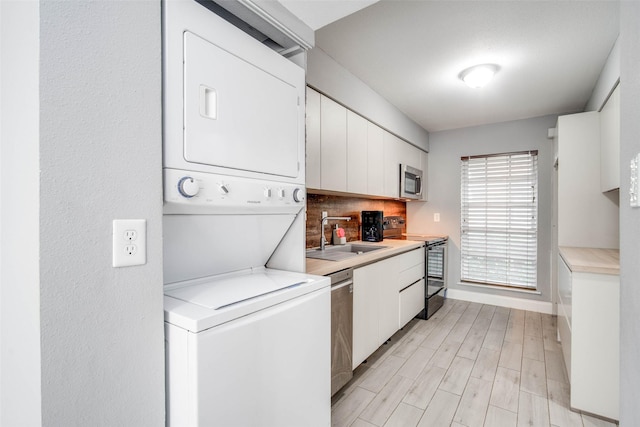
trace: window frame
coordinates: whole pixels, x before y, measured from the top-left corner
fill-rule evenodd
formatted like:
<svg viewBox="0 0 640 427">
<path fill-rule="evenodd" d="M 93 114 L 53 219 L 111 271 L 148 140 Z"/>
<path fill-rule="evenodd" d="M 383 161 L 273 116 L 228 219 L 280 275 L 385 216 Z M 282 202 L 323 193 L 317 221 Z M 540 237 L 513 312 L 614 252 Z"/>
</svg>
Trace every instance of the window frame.
<svg viewBox="0 0 640 427">
<path fill-rule="evenodd" d="M 461 157 L 460 232 L 460 278 L 462 283 L 501 287 L 529 291 L 537 291 L 538 244 L 539 222 L 538 203 L 539 175 L 537 150 L 523 151 Z"/>
</svg>

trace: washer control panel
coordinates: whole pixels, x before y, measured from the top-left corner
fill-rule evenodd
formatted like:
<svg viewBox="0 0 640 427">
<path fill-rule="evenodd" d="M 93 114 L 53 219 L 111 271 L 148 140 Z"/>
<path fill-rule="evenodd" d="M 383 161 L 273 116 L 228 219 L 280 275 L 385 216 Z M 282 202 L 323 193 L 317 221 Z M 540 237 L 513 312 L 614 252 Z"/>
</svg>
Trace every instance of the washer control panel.
<svg viewBox="0 0 640 427">
<path fill-rule="evenodd" d="M 242 213 L 249 212 L 272 213 L 296 213 L 303 208 L 306 200 L 304 187 L 297 184 L 286 183 L 223 175 L 173 169 L 164 169 L 164 185 L 165 213 Z"/>
</svg>

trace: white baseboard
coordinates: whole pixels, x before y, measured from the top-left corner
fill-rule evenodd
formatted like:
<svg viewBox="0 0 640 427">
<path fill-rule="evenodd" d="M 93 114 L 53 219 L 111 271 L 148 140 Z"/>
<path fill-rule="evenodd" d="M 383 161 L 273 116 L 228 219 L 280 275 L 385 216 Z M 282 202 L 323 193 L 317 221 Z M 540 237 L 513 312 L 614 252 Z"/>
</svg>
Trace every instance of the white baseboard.
<svg viewBox="0 0 640 427">
<path fill-rule="evenodd" d="M 546 302 L 512 297 L 488 294 L 456 289 L 447 289 L 446 297 L 452 299 L 461 300 L 465 301 L 492 305 L 517 309 L 532 311 L 547 314 L 553 314 L 553 306 L 551 302 Z"/>
</svg>

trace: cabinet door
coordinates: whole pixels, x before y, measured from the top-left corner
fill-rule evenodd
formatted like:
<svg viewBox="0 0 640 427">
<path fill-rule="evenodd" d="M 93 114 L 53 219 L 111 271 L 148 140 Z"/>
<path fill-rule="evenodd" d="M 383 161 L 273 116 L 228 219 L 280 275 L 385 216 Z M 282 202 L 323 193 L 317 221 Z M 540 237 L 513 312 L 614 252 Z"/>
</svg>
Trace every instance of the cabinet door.
<svg viewBox="0 0 640 427">
<path fill-rule="evenodd" d="M 320 102 L 321 94 L 308 87 L 306 89 L 306 187 L 319 189 L 321 185 L 320 157 L 321 139 L 320 141 L 321 132 L 320 121 L 321 123 L 320 108 Z"/>
<path fill-rule="evenodd" d="M 371 122 L 367 122 L 367 161 L 368 165 L 367 178 L 368 187 L 367 194 L 376 196 L 380 196 L 384 195 L 384 160 L 383 129 Z"/>
<path fill-rule="evenodd" d="M 378 270 L 377 263 L 361 268 L 355 269 L 353 273 L 353 354 L 352 362 L 354 369 L 379 347 L 378 336 L 379 304 L 378 306 L 379 292 L 379 282 L 377 278 Z"/>
<path fill-rule="evenodd" d="M 368 143 L 367 139 L 368 131 L 368 121 L 352 111 L 347 111 L 347 191 L 351 193 L 362 194 L 367 194 L 368 188 L 367 182 L 368 176 L 368 154 Z"/>
<path fill-rule="evenodd" d="M 376 263 L 377 271 L 376 277 L 379 282 L 379 327 L 378 346 L 381 345 L 395 333 L 399 328 L 398 320 L 399 318 L 399 301 L 398 276 L 401 269 L 401 256 L 396 256 Z"/>
<path fill-rule="evenodd" d="M 567 372 L 571 373 L 571 294 L 572 282 L 571 273 L 568 267 L 562 258 L 558 255 L 558 317 L 557 321 L 558 329 L 558 333 L 561 343 L 564 362 Z"/>
<path fill-rule="evenodd" d="M 606 192 L 620 187 L 620 162 L 619 158 L 620 148 L 620 85 L 618 85 L 602 109 L 600 115 L 600 133 L 601 155 L 600 163 L 601 181 L 601 191 Z"/>
<path fill-rule="evenodd" d="M 619 276 L 590 273 L 572 272 L 573 290 L 572 320 L 571 327 L 571 365 L 570 369 L 571 399 L 571 407 L 608 418 L 619 419 L 619 353 L 620 347 L 619 328 Z"/>
<path fill-rule="evenodd" d="M 422 191 L 422 196 L 421 201 L 428 201 L 428 153 L 421 150 L 420 155 L 420 168 L 423 172 Z"/>
<path fill-rule="evenodd" d="M 347 191 L 347 112 L 346 108 L 325 96 L 321 96 L 321 159 L 320 163 L 321 169 L 321 187 L 326 190 L 341 191 Z"/>
<path fill-rule="evenodd" d="M 421 150 L 406 142 L 399 139 L 399 153 L 400 157 L 399 159 L 399 163 L 408 165 L 414 168 L 419 169 L 421 168 L 421 155 L 420 157 Z"/>
<path fill-rule="evenodd" d="M 383 175 L 384 179 L 384 196 L 392 197 L 396 198 L 399 197 L 399 155 L 398 151 L 400 146 L 401 140 L 387 131 L 384 131 L 383 136 L 384 171 Z"/>
</svg>

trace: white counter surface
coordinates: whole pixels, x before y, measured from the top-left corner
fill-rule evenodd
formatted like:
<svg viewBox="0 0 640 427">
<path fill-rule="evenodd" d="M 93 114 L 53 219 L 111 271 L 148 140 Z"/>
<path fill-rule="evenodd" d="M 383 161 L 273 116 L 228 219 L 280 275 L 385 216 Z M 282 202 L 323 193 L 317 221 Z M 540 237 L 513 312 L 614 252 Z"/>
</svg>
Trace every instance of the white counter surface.
<svg viewBox="0 0 640 427">
<path fill-rule="evenodd" d="M 379 246 L 385 246 L 387 248 L 369 252 L 339 261 L 330 261 L 310 258 L 306 258 L 306 273 L 311 274 L 324 276 L 344 269 L 358 267 L 409 251 L 424 246 L 424 241 L 419 241 L 386 239 L 381 242 L 370 242 L 356 241 L 346 243 L 351 244 Z"/>
<path fill-rule="evenodd" d="M 589 248 L 573 247 L 560 246 L 559 252 L 564 261 L 572 272 L 600 273 L 601 274 L 619 275 L 620 268 L 619 255 L 619 250 L 615 249 Z"/>
</svg>

